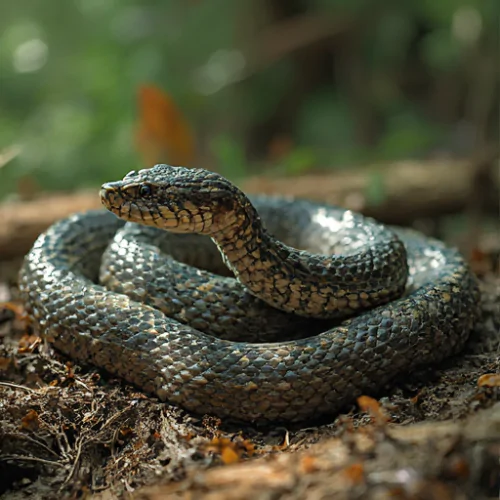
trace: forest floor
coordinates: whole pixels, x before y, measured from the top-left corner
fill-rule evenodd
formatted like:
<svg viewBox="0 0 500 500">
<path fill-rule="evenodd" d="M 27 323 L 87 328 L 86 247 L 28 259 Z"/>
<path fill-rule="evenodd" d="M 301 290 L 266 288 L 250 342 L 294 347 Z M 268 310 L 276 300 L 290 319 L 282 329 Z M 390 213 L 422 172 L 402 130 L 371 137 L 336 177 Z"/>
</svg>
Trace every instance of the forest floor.
<svg viewBox="0 0 500 500">
<path fill-rule="evenodd" d="M 9 305 L 0 309 L 0 498 L 16 499 L 91 498 L 102 499 L 124 498 L 293 499 L 363 499 L 396 498 L 433 500 L 499 498 L 500 479 L 500 277 L 487 271 L 481 279 L 483 316 L 462 353 L 437 366 L 423 368 L 393 382 L 377 394 L 365 395 L 334 419 L 293 427 L 274 426 L 258 428 L 208 416 L 193 415 L 148 396 L 96 368 L 74 364 L 39 338 L 26 321 L 7 277 L 16 273 L 17 261 L 0 266 L 0 301 Z"/>
</svg>

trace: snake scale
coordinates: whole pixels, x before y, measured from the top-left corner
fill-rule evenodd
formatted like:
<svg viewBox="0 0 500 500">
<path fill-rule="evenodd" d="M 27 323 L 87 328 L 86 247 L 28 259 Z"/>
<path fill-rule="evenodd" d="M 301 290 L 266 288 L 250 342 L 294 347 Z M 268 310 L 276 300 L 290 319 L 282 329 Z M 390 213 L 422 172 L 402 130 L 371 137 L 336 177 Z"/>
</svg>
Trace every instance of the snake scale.
<svg viewBox="0 0 500 500">
<path fill-rule="evenodd" d="M 339 412 L 361 394 L 378 391 L 388 382 L 420 365 L 437 362 L 461 350 L 479 315 L 479 294 L 476 280 L 459 252 L 412 230 L 388 227 L 338 207 L 287 198 L 258 196 L 249 198 L 222 176 L 207 170 L 157 165 L 152 168 L 128 173 L 123 180 L 102 185 L 100 196 L 107 209 L 78 214 L 58 222 L 40 236 L 25 259 L 20 275 L 20 290 L 27 309 L 43 336 L 72 359 L 98 366 L 171 403 L 199 414 L 207 413 L 253 422 L 295 422 Z"/>
</svg>

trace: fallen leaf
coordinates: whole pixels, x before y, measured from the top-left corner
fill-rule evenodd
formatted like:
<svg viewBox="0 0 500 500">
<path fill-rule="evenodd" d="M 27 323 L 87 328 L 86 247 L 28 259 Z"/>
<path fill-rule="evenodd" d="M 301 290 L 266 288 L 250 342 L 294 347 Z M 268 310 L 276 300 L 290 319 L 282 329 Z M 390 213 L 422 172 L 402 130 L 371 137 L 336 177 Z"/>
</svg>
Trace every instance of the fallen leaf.
<svg viewBox="0 0 500 500">
<path fill-rule="evenodd" d="M 0 371 L 6 371 L 8 367 L 9 367 L 11 363 L 11 359 L 4 357 L 0 357 Z"/>
<path fill-rule="evenodd" d="M 141 154 L 147 167 L 159 163 L 168 163 L 174 165 L 193 166 L 195 155 L 195 140 L 189 124 L 170 96 L 165 92 L 152 85 L 142 85 L 138 91 L 139 124 L 136 134 L 136 147 Z"/>
<path fill-rule="evenodd" d="M 234 441 L 230 439 L 221 437 L 214 437 L 209 444 L 205 446 L 206 451 L 212 452 L 218 454 L 226 465 L 240 461 L 241 458 L 244 453 L 248 456 L 252 456 L 255 450 L 255 446 L 249 440 L 236 440 Z"/>
<path fill-rule="evenodd" d="M 237 453 L 233 448 L 229 447 L 224 447 L 221 454 L 221 458 L 224 464 L 228 465 L 234 463 L 238 462 L 240 458 L 240 454 Z"/>
<path fill-rule="evenodd" d="M 39 344 L 41 344 L 42 340 L 39 336 L 35 335 L 31 335 L 25 334 L 19 339 L 18 346 L 18 353 L 23 354 L 32 353 Z"/>
<path fill-rule="evenodd" d="M 307 474 L 315 472 L 320 469 L 319 468 L 317 464 L 317 460 L 316 457 L 310 455 L 306 455 L 301 459 L 300 463 L 300 467 L 303 473 Z"/>
<path fill-rule="evenodd" d="M 38 413 L 34 410 L 32 408 L 22 419 L 22 421 L 21 428 L 27 430 L 33 430 L 31 431 L 38 429 L 40 425 L 39 417 Z"/>
<path fill-rule="evenodd" d="M 500 374 L 491 373 L 489 374 L 485 374 L 479 377 L 479 378 L 477 383 L 479 387 L 496 387 L 500 386 Z"/>
<path fill-rule="evenodd" d="M 389 420 L 387 416 L 381 407 L 378 401 L 368 396 L 361 396 L 357 398 L 357 402 L 361 410 L 370 414 L 375 422 L 379 424 L 384 424 Z"/>
<path fill-rule="evenodd" d="M 355 463 L 346 467 L 343 471 L 344 475 L 354 484 L 359 484 L 363 482 L 364 478 L 364 467 L 362 463 Z"/>
</svg>

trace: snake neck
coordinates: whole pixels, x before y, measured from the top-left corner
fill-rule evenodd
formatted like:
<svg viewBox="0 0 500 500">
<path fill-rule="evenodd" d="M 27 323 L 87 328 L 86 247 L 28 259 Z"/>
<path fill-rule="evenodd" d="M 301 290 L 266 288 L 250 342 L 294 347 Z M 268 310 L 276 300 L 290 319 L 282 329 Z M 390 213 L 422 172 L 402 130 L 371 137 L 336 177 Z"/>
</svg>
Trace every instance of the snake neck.
<svg viewBox="0 0 500 500">
<path fill-rule="evenodd" d="M 257 211 L 242 192 L 235 209 L 227 220 L 225 225 L 210 235 L 221 253 L 225 264 L 252 294 L 273 305 L 277 304 L 270 289 L 268 295 L 264 290 L 264 283 L 273 283 L 273 277 L 282 272 L 283 276 L 290 275 L 285 270 L 288 253 L 283 251 L 286 247 L 270 235 L 264 227 Z"/>
<path fill-rule="evenodd" d="M 239 277 L 247 271 L 255 268 L 256 263 L 263 257 L 262 253 L 263 249 L 272 247 L 272 241 L 263 226 L 259 215 L 257 211 L 246 197 L 242 195 L 236 208 L 224 225 L 210 235 L 221 253 L 225 263 L 234 274 Z"/>
<path fill-rule="evenodd" d="M 257 211 L 243 193 L 239 193 L 240 195 L 235 209 L 226 220 L 226 224 L 210 235 L 217 246 L 227 267 L 231 270 L 239 281 L 244 284 L 250 293 L 272 306 L 290 312 L 294 312 L 299 309 L 304 310 L 303 300 L 308 300 L 309 283 L 317 277 L 309 269 L 302 273 L 296 257 L 302 253 L 285 245 L 269 234 L 265 228 Z M 302 315 L 309 316 L 322 316 L 317 304 L 305 309 L 311 310 Z"/>
<path fill-rule="evenodd" d="M 401 296 L 404 290 L 408 271 L 404 246 L 397 238 L 379 250 L 371 247 L 356 255 L 324 255 L 308 253 L 285 245 L 267 232 L 256 210 L 242 192 L 235 207 L 225 219 L 225 224 L 219 225 L 218 229 L 210 235 L 219 249 L 226 265 L 251 294 L 276 308 L 304 316 L 323 318 L 341 318 L 350 316 L 361 310 L 379 305 Z M 391 265 L 380 268 L 378 261 L 383 262 L 387 259 L 391 259 Z"/>
</svg>

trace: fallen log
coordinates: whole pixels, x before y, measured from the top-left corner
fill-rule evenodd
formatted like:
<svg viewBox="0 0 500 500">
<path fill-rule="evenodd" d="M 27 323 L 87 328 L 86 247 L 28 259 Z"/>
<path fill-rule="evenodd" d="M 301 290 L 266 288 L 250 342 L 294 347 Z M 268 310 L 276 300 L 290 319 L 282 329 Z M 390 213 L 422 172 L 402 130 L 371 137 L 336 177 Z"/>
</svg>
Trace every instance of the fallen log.
<svg viewBox="0 0 500 500">
<path fill-rule="evenodd" d="M 405 225 L 422 218 L 440 216 L 462 211 L 468 206 L 475 170 L 470 161 L 457 161 L 447 160 L 428 162 L 404 161 L 377 168 L 359 169 L 334 173 L 277 178 L 262 176 L 249 178 L 240 182 L 240 187 L 247 193 L 282 194 L 336 204 L 365 214 L 387 223 Z M 42 194 L 33 200 L 11 202 L 0 205 L 0 260 L 6 260 L 26 253 L 38 235 L 54 222 L 72 213 L 101 207 L 97 189 L 67 194 Z"/>
</svg>

